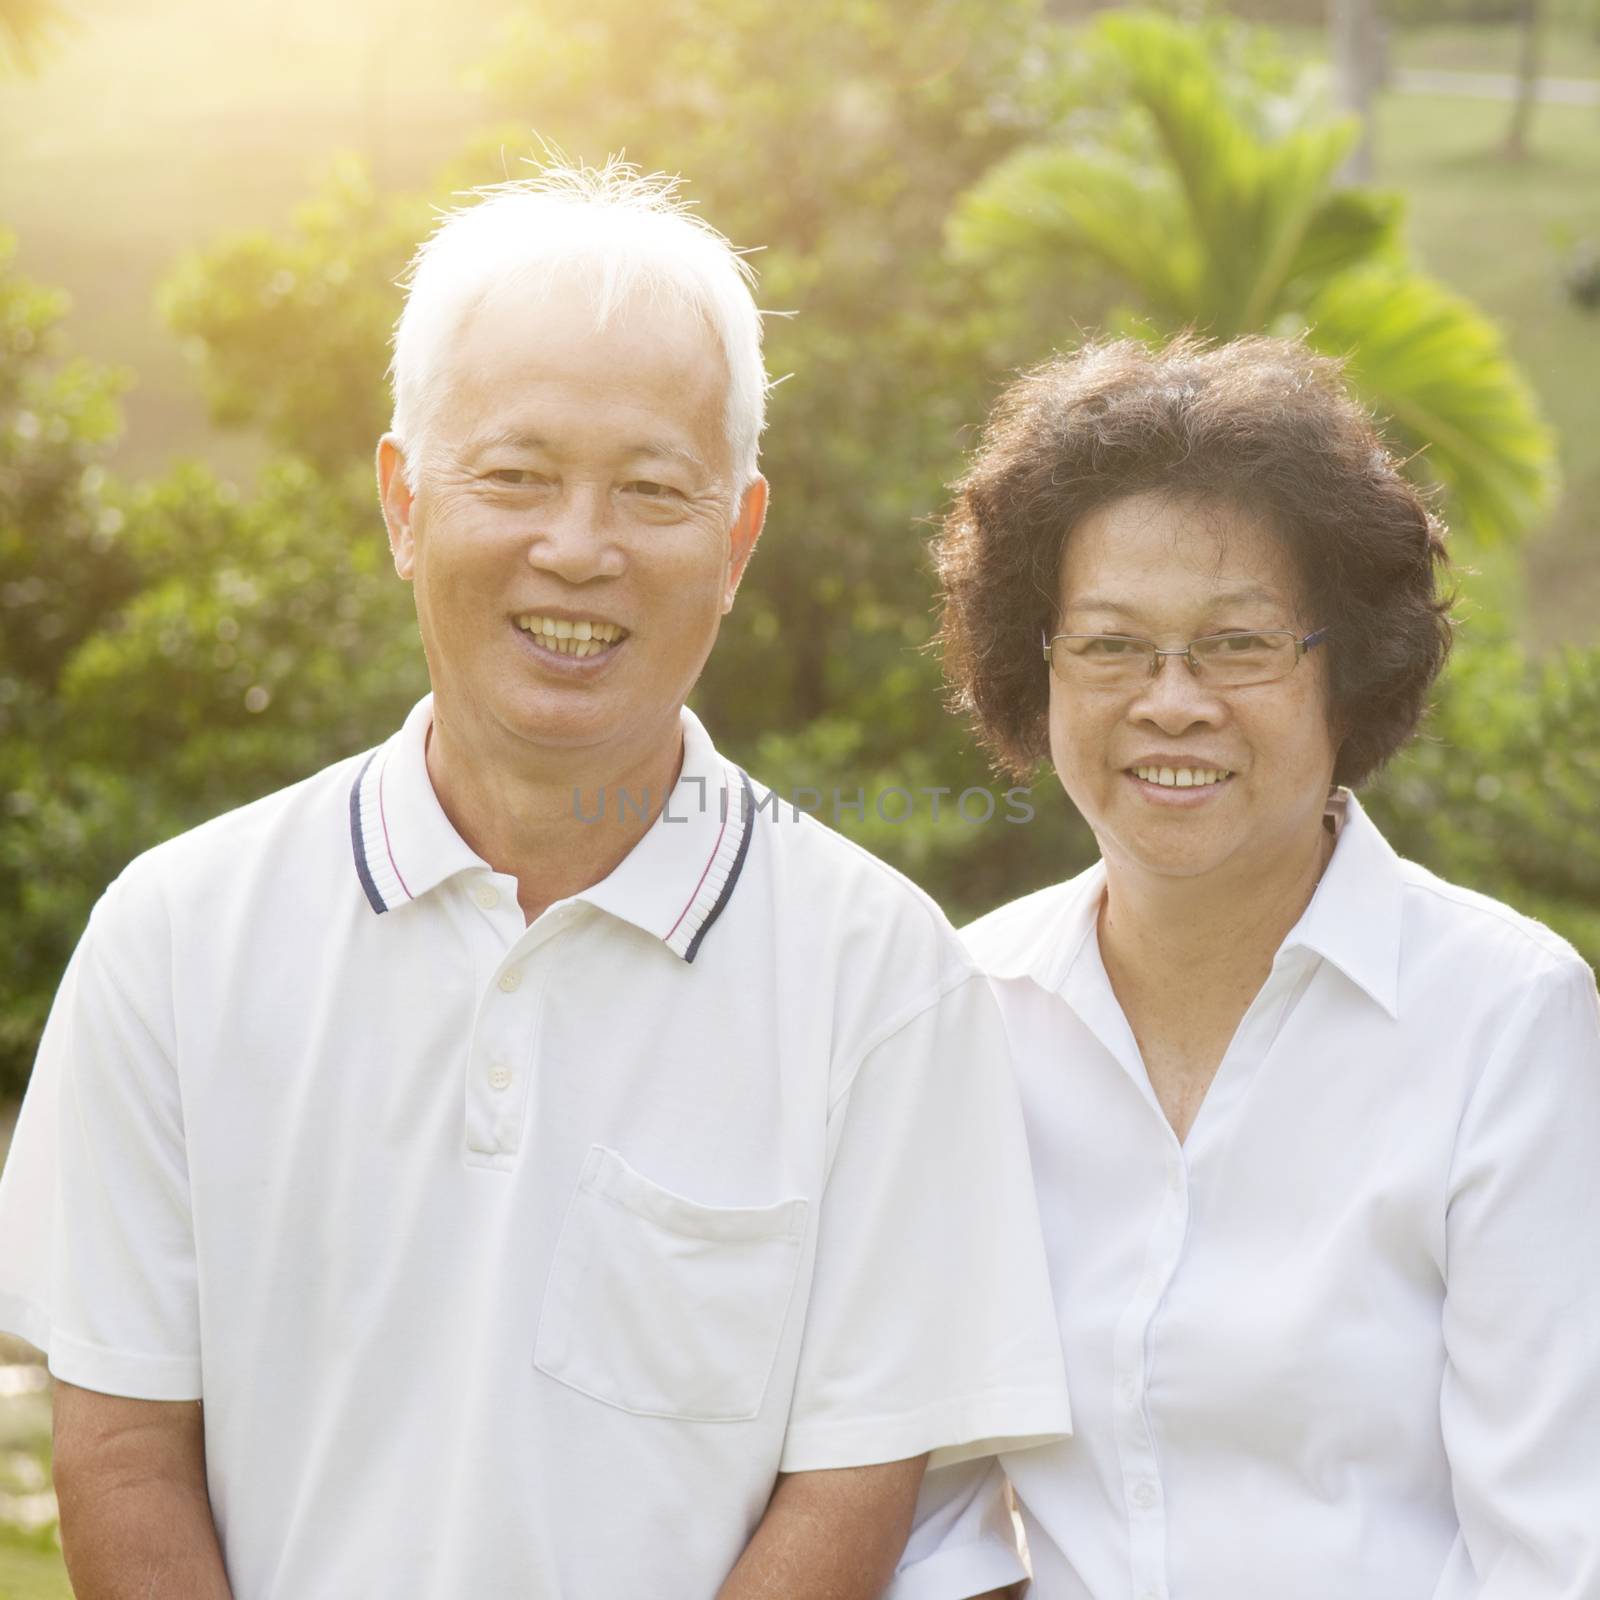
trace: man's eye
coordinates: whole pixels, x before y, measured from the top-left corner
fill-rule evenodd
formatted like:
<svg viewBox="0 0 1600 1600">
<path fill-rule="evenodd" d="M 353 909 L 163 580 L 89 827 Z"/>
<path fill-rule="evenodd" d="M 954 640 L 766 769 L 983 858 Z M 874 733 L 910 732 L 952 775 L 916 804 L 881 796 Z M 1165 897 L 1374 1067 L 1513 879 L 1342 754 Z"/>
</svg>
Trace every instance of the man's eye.
<svg viewBox="0 0 1600 1600">
<path fill-rule="evenodd" d="M 638 480 L 623 486 L 628 493 L 651 499 L 664 499 L 680 497 L 678 491 L 672 487 L 648 480 Z"/>
<path fill-rule="evenodd" d="M 1274 641 L 1268 639 L 1259 633 L 1239 633 L 1222 636 L 1217 640 L 1216 647 L 1221 653 L 1237 654 L 1255 652 L 1266 652 L 1273 647 Z"/>
<path fill-rule="evenodd" d="M 1088 640 L 1084 647 L 1084 654 L 1110 656 L 1122 655 L 1138 648 L 1138 641 L 1108 636 L 1103 636 Z"/>
<path fill-rule="evenodd" d="M 524 469 L 497 469 L 486 474 L 490 481 L 507 486 L 528 486 L 534 484 L 541 484 L 549 480 L 542 474 Z"/>
</svg>

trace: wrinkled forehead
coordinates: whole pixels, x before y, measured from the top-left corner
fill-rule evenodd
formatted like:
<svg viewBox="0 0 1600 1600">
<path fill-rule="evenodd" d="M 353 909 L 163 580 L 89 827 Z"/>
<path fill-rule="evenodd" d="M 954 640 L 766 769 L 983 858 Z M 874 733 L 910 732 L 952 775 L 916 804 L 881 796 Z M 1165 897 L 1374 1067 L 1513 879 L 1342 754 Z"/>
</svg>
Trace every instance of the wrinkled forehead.
<svg viewBox="0 0 1600 1600">
<path fill-rule="evenodd" d="M 714 329 L 699 308 L 678 296 L 641 290 L 609 300 L 577 273 L 564 273 L 554 278 L 504 284 L 487 292 L 466 309 L 440 362 L 441 398 L 446 414 L 462 422 L 509 421 L 526 409 L 559 400 L 612 407 L 620 418 L 631 410 L 668 419 L 689 432 L 724 434 L 730 378 L 727 362 Z"/>
<path fill-rule="evenodd" d="M 1062 608 L 1100 607 L 1142 611 L 1193 610 L 1222 603 L 1248 604 L 1258 609 L 1301 612 L 1304 588 L 1291 544 L 1274 519 L 1233 500 L 1190 493 L 1149 491 L 1116 498 L 1086 514 L 1065 535 L 1059 570 L 1059 598 Z"/>
</svg>

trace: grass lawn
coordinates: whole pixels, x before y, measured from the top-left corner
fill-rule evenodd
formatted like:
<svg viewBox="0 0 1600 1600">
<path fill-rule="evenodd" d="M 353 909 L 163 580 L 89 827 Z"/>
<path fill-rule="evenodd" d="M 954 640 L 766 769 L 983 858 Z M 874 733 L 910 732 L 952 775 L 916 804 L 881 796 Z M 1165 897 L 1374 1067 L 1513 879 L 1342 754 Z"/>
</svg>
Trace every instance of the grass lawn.
<svg viewBox="0 0 1600 1600">
<path fill-rule="evenodd" d="M 1513 24 L 1478 25 L 1450 23 L 1395 29 L 1390 36 L 1391 62 L 1399 68 L 1483 72 L 1513 72 L 1519 47 L 1517 30 Z M 1600 78 L 1600 31 L 1592 25 L 1551 22 L 1542 37 L 1542 71 L 1549 76 L 1569 78 Z"/>
</svg>

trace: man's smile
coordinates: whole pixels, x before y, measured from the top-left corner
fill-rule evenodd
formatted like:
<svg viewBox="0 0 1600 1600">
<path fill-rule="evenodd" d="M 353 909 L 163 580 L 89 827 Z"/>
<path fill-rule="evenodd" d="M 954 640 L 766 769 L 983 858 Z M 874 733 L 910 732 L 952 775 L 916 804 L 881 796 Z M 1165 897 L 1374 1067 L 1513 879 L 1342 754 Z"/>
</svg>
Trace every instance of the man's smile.
<svg viewBox="0 0 1600 1600">
<path fill-rule="evenodd" d="M 541 613 L 527 613 L 514 618 L 515 625 L 527 633 L 536 647 L 552 655 L 568 656 L 582 659 L 611 653 L 627 636 L 627 630 L 617 624 L 593 618 L 559 618 Z"/>
</svg>

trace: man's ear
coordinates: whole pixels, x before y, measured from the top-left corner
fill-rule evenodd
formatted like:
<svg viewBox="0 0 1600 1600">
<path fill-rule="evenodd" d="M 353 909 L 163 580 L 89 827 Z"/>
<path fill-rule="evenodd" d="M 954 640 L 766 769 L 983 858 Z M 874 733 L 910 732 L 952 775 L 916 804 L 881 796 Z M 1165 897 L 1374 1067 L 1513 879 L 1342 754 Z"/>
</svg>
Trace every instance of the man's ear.
<svg viewBox="0 0 1600 1600">
<path fill-rule="evenodd" d="M 377 452 L 377 472 L 380 497 L 395 569 L 401 578 L 409 581 L 414 574 L 415 544 L 412 521 L 414 497 L 406 476 L 406 461 L 400 441 L 393 433 L 386 433 L 379 441 Z"/>
<path fill-rule="evenodd" d="M 722 609 L 724 616 L 731 610 L 742 577 L 764 526 L 769 491 L 767 480 L 758 473 L 743 492 L 729 532 L 729 560 Z"/>
</svg>

